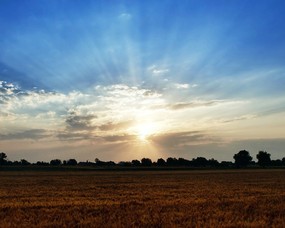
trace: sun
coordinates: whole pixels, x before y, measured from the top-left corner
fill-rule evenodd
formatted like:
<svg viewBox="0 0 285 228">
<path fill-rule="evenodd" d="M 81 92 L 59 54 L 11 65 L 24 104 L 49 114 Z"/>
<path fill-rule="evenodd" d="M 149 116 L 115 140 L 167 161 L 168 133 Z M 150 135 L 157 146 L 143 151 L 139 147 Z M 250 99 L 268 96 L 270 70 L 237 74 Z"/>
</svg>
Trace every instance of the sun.
<svg viewBox="0 0 285 228">
<path fill-rule="evenodd" d="M 135 128 L 136 133 L 138 137 L 141 141 L 147 141 L 149 136 L 150 136 L 156 132 L 156 129 L 155 124 L 151 123 L 144 123 L 137 125 Z"/>
</svg>

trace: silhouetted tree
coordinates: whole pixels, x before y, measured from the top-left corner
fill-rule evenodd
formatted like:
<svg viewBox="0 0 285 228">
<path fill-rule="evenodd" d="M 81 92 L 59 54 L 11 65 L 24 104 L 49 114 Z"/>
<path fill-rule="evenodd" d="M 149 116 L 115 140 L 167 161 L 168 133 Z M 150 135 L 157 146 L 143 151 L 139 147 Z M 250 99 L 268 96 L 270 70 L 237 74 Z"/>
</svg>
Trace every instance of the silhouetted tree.
<svg viewBox="0 0 285 228">
<path fill-rule="evenodd" d="M 0 165 L 3 165 L 7 163 L 7 159 L 6 161 L 7 155 L 3 152 L 1 152 L 0 155 Z"/>
<path fill-rule="evenodd" d="M 8 161 L 7 160 L 6 165 L 10 166 L 14 164 L 13 163 L 12 161 Z"/>
<path fill-rule="evenodd" d="M 192 162 L 191 162 L 193 166 L 200 167 L 204 167 L 208 165 L 208 160 L 206 158 L 202 157 L 197 157 L 196 159 L 192 159 Z"/>
<path fill-rule="evenodd" d="M 230 168 L 233 167 L 233 162 L 229 161 L 223 161 L 220 163 L 220 167 L 226 168 Z"/>
<path fill-rule="evenodd" d="M 271 159 L 270 157 L 271 155 L 265 151 L 259 151 L 259 152 L 256 156 L 256 157 L 258 160 L 258 164 L 263 167 L 268 166 L 271 164 Z"/>
<path fill-rule="evenodd" d="M 220 164 L 218 161 L 212 158 L 213 159 L 209 159 L 208 161 L 208 165 L 212 167 L 218 167 Z"/>
<path fill-rule="evenodd" d="M 54 159 L 50 161 L 50 165 L 57 166 L 61 165 L 62 163 L 60 159 Z"/>
<path fill-rule="evenodd" d="M 95 162 L 97 166 L 103 166 L 104 164 L 105 163 L 98 158 L 95 158 Z"/>
<path fill-rule="evenodd" d="M 259 162 L 252 161 L 252 157 L 250 156 L 249 152 L 243 149 L 233 156 L 235 163 L 226 161 L 219 162 L 213 158 L 208 160 L 206 158 L 202 157 L 193 158 L 191 161 L 183 158 L 175 159 L 177 158 L 170 157 L 165 161 L 164 159 L 160 158 L 155 162 L 148 158 L 144 158 L 140 160 L 122 161 L 117 164 L 112 161 L 100 161 L 97 157 L 95 160 L 96 163 L 89 162 L 89 161 L 77 163 L 75 159 L 64 160 L 62 163 L 60 159 L 54 159 L 49 162 L 45 162 L 39 161 L 32 165 L 68 165 L 73 166 L 77 165 L 86 166 L 95 166 L 93 165 L 101 166 L 105 166 L 112 167 L 117 165 L 122 166 L 154 166 L 181 166 L 210 167 L 218 167 L 231 168 L 235 165 L 237 167 L 245 167 L 249 165 L 252 167 L 256 167 L 257 164 L 263 167 L 270 165 L 278 167 L 285 166 L 285 157 L 283 157 L 281 161 L 280 159 L 275 160 L 271 160 L 271 156 L 268 152 L 264 151 L 260 151 L 256 156 Z M 30 165 L 31 163 L 24 159 L 22 159 L 19 161 L 8 161 L 6 153 L 0 152 L 0 165 L 4 164 L 9 166 L 12 165 Z"/>
<path fill-rule="evenodd" d="M 133 166 L 140 166 L 141 164 L 142 163 L 138 160 L 132 160 L 132 162 L 131 162 Z"/>
<path fill-rule="evenodd" d="M 95 158 L 95 162 L 96 164 L 101 162 L 99 158 Z"/>
<path fill-rule="evenodd" d="M 143 158 L 141 161 L 142 166 L 151 166 L 152 164 L 152 163 L 151 159 L 147 158 Z"/>
<path fill-rule="evenodd" d="M 161 158 L 160 157 L 157 161 L 157 166 L 165 166 L 166 164 L 165 160 Z"/>
<path fill-rule="evenodd" d="M 116 164 L 116 163 L 112 161 L 109 161 L 105 162 L 105 165 L 108 166 L 115 166 Z M 132 164 L 129 162 L 125 162 L 128 163 L 130 165 Z"/>
<path fill-rule="evenodd" d="M 77 161 L 74 159 L 70 159 L 67 161 L 67 165 L 73 166 L 77 165 Z"/>
<path fill-rule="evenodd" d="M 253 161 L 250 161 L 249 165 L 252 166 L 256 166 L 257 163 L 256 162 L 252 160 Z"/>
<path fill-rule="evenodd" d="M 272 160 L 271 163 L 272 166 L 278 166 L 278 167 L 283 165 L 283 164 L 282 160 L 278 159 L 274 160 Z"/>
<path fill-rule="evenodd" d="M 49 165 L 49 163 L 41 161 L 37 161 L 36 164 L 36 165 L 41 166 L 45 166 Z"/>
<path fill-rule="evenodd" d="M 241 150 L 241 151 L 238 152 L 240 153 L 235 154 L 233 158 L 235 159 L 235 164 L 238 168 L 241 167 L 247 167 L 250 162 L 252 161 L 252 157 L 250 156 L 249 152 L 245 150 Z"/>
<path fill-rule="evenodd" d="M 20 161 L 21 165 L 30 165 L 31 163 L 24 159 L 20 159 L 22 160 Z"/>
<path fill-rule="evenodd" d="M 132 163 L 128 161 L 121 161 L 117 164 L 120 166 L 128 167 L 132 166 Z"/>
<path fill-rule="evenodd" d="M 179 158 L 178 161 L 178 165 L 181 166 L 190 166 L 191 165 L 191 161 L 188 160 L 183 158 Z"/>
<path fill-rule="evenodd" d="M 115 166 L 116 165 L 115 162 L 111 161 L 107 161 L 107 162 L 99 160 L 97 157 L 95 160 L 97 166 Z M 119 162 L 119 165 L 123 165 L 123 163 L 127 163 L 127 162 Z M 131 162 L 128 162 L 128 164 L 129 163 Z"/>
<path fill-rule="evenodd" d="M 14 160 L 13 165 L 18 166 L 16 165 L 21 165 L 21 162 L 19 161 L 15 161 Z"/>
<path fill-rule="evenodd" d="M 170 157 L 168 158 L 167 158 L 166 162 L 168 166 L 177 166 L 178 164 L 178 160 L 175 158 Z"/>
</svg>

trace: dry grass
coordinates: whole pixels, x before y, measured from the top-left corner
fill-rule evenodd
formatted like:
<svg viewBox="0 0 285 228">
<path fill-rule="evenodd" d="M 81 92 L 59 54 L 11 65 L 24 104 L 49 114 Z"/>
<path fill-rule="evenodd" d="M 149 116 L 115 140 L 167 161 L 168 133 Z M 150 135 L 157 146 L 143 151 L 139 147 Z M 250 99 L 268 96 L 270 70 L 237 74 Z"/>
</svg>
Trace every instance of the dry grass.
<svg viewBox="0 0 285 228">
<path fill-rule="evenodd" d="M 285 170 L 251 170 L 247 171 L 163 171 L 153 172 L 149 171 L 117 172 L 49 172 L 42 173 L 36 172 L 0 172 L 0 227 L 285 227 Z"/>
</svg>

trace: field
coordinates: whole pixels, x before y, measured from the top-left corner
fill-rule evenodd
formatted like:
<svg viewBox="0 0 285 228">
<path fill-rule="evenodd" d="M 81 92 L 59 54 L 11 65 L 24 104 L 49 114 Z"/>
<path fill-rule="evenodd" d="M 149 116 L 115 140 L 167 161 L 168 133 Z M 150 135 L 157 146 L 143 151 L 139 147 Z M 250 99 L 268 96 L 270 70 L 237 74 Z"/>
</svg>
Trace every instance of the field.
<svg viewBox="0 0 285 228">
<path fill-rule="evenodd" d="M 66 171 L 48 172 L 0 172 L 0 227 L 285 227 L 285 170 L 230 170 L 228 171 L 86 171 L 70 172 Z"/>
</svg>

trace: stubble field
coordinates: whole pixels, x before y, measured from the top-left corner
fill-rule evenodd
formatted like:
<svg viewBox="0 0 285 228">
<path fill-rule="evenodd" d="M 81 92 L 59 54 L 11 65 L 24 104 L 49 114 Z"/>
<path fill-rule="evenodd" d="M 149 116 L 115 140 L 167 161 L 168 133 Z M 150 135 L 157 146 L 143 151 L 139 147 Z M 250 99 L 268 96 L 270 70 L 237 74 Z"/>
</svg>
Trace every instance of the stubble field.
<svg viewBox="0 0 285 228">
<path fill-rule="evenodd" d="M 0 227 L 285 227 L 285 170 L 242 170 L 240 171 L 124 171 L 46 172 L 0 172 Z"/>
</svg>

